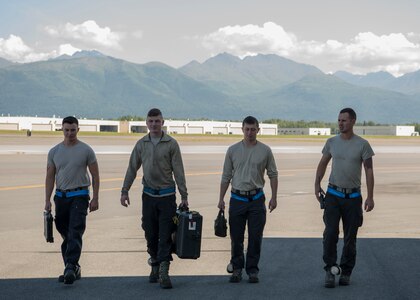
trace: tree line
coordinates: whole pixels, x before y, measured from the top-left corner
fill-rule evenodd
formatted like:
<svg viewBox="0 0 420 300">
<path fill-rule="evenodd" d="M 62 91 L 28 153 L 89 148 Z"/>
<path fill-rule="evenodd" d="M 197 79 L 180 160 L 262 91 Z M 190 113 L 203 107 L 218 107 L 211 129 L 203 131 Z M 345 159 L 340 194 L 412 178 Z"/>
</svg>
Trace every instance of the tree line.
<svg viewBox="0 0 420 300">
<path fill-rule="evenodd" d="M 338 127 L 337 122 L 310 121 L 301 120 L 295 121 L 279 119 L 269 119 L 261 122 L 264 123 L 273 124 L 277 124 L 279 128 L 330 128 L 334 132 Z M 145 117 L 126 115 L 118 118 L 117 120 L 122 121 L 145 121 Z M 391 124 L 383 124 L 377 123 L 373 121 L 365 121 L 361 122 L 357 122 L 355 126 L 388 126 Z M 420 123 L 408 123 L 403 125 L 411 126 L 415 126 L 415 131 L 420 132 Z M 210 120 L 205 118 L 203 119 L 188 119 L 190 120 L 205 121 L 209 121 Z"/>
<path fill-rule="evenodd" d="M 337 122 L 308 121 L 303 120 L 295 121 L 286 120 L 278 119 L 269 119 L 262 122 L 264 123 L 277 124 L 279 128 L 331 128 L 333 131 L 338 128 Z M 384 124 L 378 123 L 371 121 L 365 121 L 361 122 L 356 122 L 356 126 L 388 126 L 391 124 Z M 420 123 L 408 123 L 406 124 L 400 124 L 407 126 L 415 126 L 415 131 L 420 131 Z"/>
</svg>

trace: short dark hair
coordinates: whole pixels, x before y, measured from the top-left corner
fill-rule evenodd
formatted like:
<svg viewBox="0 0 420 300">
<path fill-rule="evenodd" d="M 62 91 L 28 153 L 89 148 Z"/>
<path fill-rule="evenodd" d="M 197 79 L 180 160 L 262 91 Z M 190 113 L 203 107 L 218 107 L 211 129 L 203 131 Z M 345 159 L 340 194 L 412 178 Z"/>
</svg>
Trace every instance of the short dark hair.
<svg viewBox="0 0 420 300">
<path fill-rule="evenodd" d="M 78 120 L 76 120 L 78 119 L 72 116 L 67 116 L 69 117 L 65 117 L 62 121 L 62 125 L 66 124 L 64 123 L 72 124 L 76 124 L 78 127 L 79 123 Z"/>
<path fill-rule="evenodd" d="M 357 116 L 356 117 L 356 112 L 351 108 L 345 108 L 341 110 L 340 113 L 340 114 L 347 113 L 349 114 L 350 118 L 356 120 Z"/>
<path fill-rule="evenodd" d="M 150 109 L 147 115 L 147 117 L 154 117 L 161 116 L 162 118 L 162 112 L 157 108 L 153 108 L 151 109 Z"/>
<path fill-rule="evenodd" d="M 257 128 L 259 128 L 259 123 L 257 119 L 255 117 L 251 116 L 247 116 L 243 121 L 242 123 L 242 127 L 244 127 L 246 123 L 247 124 L 252 125 L 252 124 L 256 124 Z"/>
</svg>

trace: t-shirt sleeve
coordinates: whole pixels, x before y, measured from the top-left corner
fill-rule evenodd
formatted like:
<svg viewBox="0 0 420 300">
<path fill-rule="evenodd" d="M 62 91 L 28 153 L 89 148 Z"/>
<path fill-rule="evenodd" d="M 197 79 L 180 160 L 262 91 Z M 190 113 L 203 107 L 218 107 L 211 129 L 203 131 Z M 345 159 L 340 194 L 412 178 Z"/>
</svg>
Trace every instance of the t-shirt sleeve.
<svg viewBox="0 0 420 300">
<path fill-rule="evenodd" d="M 92 148 L 90 147 L 88 147 L 88 165 L 90 165 L 96 162 L 97 161 L 96 156 Z"/>
<path fill-rule="evenodd" d="M 322 150 L 322 154 L 325 155 L 331 155 L 331 139 L 328 139 Z"/>
<path fill-rule="evenodd" d="M 53 159 L 55 150 L 55 147 L 49 150 L 51 151 L 48 152 L 47 161 L 47 166 L 51 166 L 51 165 L 55 166 Z"/>
<path fill-rule="evenodd" d="M 374 156 L 375 154 L 369 143 L 367 141 L 363 144 L 362 153 L 362 159 L 365 160 L 370 158 Z"/>
</svg>

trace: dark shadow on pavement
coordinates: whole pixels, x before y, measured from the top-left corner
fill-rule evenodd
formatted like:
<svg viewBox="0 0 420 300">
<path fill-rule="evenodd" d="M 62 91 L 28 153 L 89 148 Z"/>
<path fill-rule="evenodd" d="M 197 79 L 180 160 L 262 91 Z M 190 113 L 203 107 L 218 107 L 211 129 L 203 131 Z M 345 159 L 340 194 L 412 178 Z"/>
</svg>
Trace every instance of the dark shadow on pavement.
<svg viewBox="0 0 420 300">
<path fill-rule="evenodd" d="M 57 278 L 23 279 L 0 279 L 0 299 L 146 299 L 282 299 L 349 299 L 353 300 L 366 299 L 420 299 L 420 239 L 358 239 L 358 253 L 356 267 L 351 278 L 351 285 L 344 287 L 338 285 L 333 289 L 323 288 L 324 275 L 322 257 L 322 240 L 313 238 L 264 238 L 263 251 L 260 264 L 260 284 L 248 284 L 246 274 L 242 282 L 233 284 L 228 282 L 229 275 L 221 276 L 171 276 L 174 288 L 170 290 L 161 290 L 158 284 L 150 284 L 147 277 L 88 277 L 67 286 L 57 282 Z M 341 254 L 341 244 L 339 244 L 339 258 Z"/>
</svg>

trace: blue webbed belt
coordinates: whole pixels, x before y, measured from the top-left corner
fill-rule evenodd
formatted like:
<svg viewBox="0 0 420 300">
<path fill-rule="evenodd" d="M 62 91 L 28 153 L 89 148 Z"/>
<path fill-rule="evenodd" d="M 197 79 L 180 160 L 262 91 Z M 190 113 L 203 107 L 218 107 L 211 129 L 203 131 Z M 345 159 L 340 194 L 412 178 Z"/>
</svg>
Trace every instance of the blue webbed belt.
<svg viewBox="0 0 420 300">
<path fill-rule="evenodd" d="M 327 193 L 329 193 L 333 195 L 341 198 L 350 199 L 357 198 L 361 196 L 361 194 L 360 189 L 342 189 L 338 187 L 331 185 L 329 185 L 327 191 Z"/>
<path fill-rule="evenodd" d="M 86 187 L 82 187 L 80 188 L 72 189 L 68 190 L 64 190 L 56 189 L 55 195 L 58 197 L 63 198 L 67 198 L 79 196 L 89 195 L 89 189 Z"/>
<path fill-rule="evenodd" d="M 232 188 L 231 194 L 231 198 L 233 198 L 233 199 L 245 202 L 249 202 L 257 200 L 260 198 L 264 195 L 264 191 L 262 189 L 258 189 L 250 191 L 241 191 L 233 189 Z"/>
<path fill-rule="evenodd" d="M 143 191 L 147 194 L 157 196 L 161 196 L 173 194 L 176 192 L 175 187 L 173 187 L 157 190 L 158 189 L 153 189 L 148 187 L 144 187 Z"/>
</svg>

